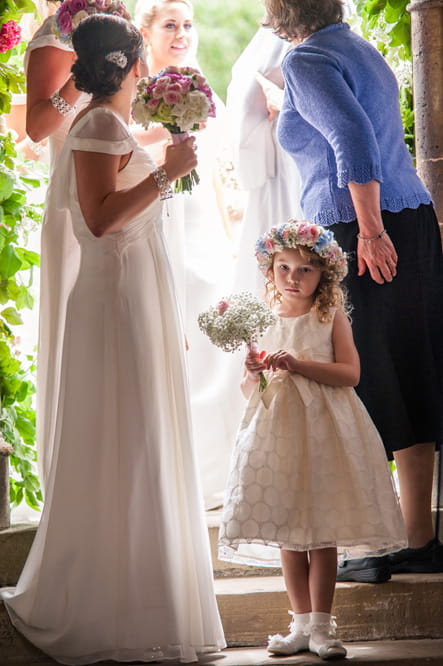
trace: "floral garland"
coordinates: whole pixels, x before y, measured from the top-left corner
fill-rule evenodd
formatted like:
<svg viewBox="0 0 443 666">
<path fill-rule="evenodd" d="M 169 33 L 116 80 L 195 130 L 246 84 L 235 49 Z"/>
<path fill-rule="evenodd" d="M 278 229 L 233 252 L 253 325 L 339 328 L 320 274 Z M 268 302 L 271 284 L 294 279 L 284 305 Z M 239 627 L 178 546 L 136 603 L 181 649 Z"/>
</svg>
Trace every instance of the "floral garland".
<svg viewBox="0 0 443 666">
<path fill-rule="evenodd" d="M 288 220 L 288 222 L 278 226 L 274 226 L 257 240 L 255 254 L 261 271 L 266 277 L 270 267 L 272 266 L 273 256 L 276 252 L 280 252 L 287 248 L 295 249 L 301 247 L 306 247 L 320 256 L 332 271 L 339 282 L 347 275 L 348 267 L 346 255 L 335 240 L 332 232 L 319 225 L 305 221 Z"/>
<path fill-rule="evenodd" d="M 101 13 L 119 16 L 129 21 L 131 20 L 130 14 L 124 4 L 119 0 L 64 0 L 55 15 L 55 19 L 53 23 L 53 32 L 62 42 L 72 44 L 72 33 L 82 20 L 93 14 Z"/>
</svg>

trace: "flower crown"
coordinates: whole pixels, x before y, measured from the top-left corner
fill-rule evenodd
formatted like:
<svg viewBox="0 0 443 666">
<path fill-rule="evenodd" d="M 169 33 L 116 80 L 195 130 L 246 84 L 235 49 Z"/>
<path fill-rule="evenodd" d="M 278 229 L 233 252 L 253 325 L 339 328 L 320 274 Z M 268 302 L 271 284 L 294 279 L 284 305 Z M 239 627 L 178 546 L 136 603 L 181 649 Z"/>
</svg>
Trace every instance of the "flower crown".
<svg viewBox="0 0 443 666">
<path fill-rule="evenodd" d="M 272 264 L 273 256 L 276 252 L 280 252 L 287 248 L 298 248 L 302 246 L 316 253 L 324 260 L 336 279 L 340 282 L 347 274 L 348 268 L 346 255 L 335 240 L 332 232 L 319 225 L 306 221 L 290 220 L 286 223 L 273 227 L 256 241 L 255 253 L 261 272 L 266 276 Z"/>
<path fill-rule="evenodd" d="M 93 14 L 101 13 L 119 16 L 131 22 L 131 17 L 126 7 L 121 0 L 64 0 L 55 14 L 55 18 L 52 27 L 54 33 L 62 42 L 72 44 L 72 33 L 82 20 Z"/>
</svg>

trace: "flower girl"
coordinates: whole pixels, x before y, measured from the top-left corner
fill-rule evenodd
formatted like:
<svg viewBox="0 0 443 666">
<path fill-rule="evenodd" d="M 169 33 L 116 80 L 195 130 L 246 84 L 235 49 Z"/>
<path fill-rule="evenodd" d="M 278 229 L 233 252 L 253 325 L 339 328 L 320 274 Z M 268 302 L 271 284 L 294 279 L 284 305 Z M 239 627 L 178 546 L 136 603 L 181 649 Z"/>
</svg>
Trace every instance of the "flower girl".
<svg viewBox="0 0 443 666">
<path fill-rule="evenodd" d="M 276 654 L 293 654 L 307 649 L 325 659 L 344 656 L 346 651 L 341 642 L 334 637 L 335 623 L 331 613 L 336 581 L 337 548 L 345 555 L 363 556 L 395 551 L 405 543 L 404 528 L 386 457 L 378 432 L 353 388 L 359 382 L 360 366 L 347 313 L 345 296 L 340 283 L 347 273 L 346 257 L 330 232 L 315 224 L 291 220 L 259 237 L 256 247 L 256 258 L 267 280 L 267 296 L 278 318 L 261 339 L 261 345 L 268 352 L 248 351 L 241 390 L 249 401 L 238 435 L 227 486 L 219 539 L 219 557 L 224 560 L 259 565 L 275 566 L 281 563 L 293 615 L 288 636 L 275 635 L 269 638 L 268 650 Z M 259 391 L 259 374 L 265 373 L 268 384 L 264 391 Z"/>
</svg>

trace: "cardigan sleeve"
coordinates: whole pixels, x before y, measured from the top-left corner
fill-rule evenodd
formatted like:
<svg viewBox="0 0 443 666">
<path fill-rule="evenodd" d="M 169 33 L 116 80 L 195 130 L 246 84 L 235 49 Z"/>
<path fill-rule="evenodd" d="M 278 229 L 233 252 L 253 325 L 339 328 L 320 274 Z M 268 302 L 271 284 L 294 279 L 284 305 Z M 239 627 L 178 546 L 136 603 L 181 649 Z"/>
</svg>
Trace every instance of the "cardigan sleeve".
<svg viewBox="0 0 443 666">
<path fill-rule="evenodd" d="M 374 179 L 382 182 L 382 168 L 379 149 L 373 126 L 352 88 L 350 81 L 346 79 L 343 68 L 338 61 L 324 50 L 298 47 L 288 54 L 283 63 L 287 98 L 294 109 L 308 123 L 323 136 L 330 146 L 335 156 L 337 171 L 337 186 L 343 188 L 350 182 L 365 183 Z"/>
</svg>

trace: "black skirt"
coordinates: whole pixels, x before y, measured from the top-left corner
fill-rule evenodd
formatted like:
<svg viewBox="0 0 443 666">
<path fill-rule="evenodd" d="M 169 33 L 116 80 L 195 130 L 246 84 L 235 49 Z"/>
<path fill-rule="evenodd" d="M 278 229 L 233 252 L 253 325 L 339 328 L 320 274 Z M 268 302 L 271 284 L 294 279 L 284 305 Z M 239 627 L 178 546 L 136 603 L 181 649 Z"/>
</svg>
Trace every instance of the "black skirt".
<svg viewBox="0 0 443 666">
<path fill-rule="evenodd" d="M 358 278 L 356 254 L 358 226 L 356 222 L 335 224 L 327 228 L 333 231 L 337 241 L 349 256 L 349 274 L 345 282 L 353 308 L 351 315 L 354 337 L 361 361 L 361 379 L 357 391 L 381 434 L 389 459 L 394 451 L 407 448 L 417 443 L 438 442 L 442 439 L 443 383 L 443 260 L 439 228 L 432 205 L 422 205 L 416 209 L 406 209 L 398 213 L 382 211 L 384 223 L 398 254 L 397 275 L 392 282 L 379 285 L 372 280 L 368 270 Z"/>
</svg>

